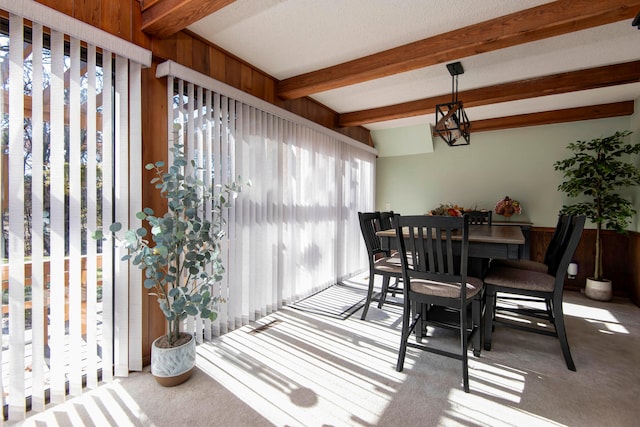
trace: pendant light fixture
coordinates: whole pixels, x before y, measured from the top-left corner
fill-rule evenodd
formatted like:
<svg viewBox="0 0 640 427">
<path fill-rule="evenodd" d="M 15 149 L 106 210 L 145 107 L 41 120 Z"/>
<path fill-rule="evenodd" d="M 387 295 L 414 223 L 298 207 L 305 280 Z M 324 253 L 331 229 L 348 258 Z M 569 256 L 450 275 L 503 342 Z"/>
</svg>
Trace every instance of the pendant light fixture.
<svg viewBox="0 0 640 427">
<path fill-rule="evenodd" d="M 471 125 L 463 108 L 462 101 L 458 101 L 458 75 L 463 74 L 464 70 L 460 62 L 456 62 L 446 65 L 448 70 L 452 77 L 452 101 L 448 103 L 436 105 L 436 124 L 434 128 L 435 133 L 441 137 L 449 146 L 470 145 L 470 129 Z"/>
</svg>

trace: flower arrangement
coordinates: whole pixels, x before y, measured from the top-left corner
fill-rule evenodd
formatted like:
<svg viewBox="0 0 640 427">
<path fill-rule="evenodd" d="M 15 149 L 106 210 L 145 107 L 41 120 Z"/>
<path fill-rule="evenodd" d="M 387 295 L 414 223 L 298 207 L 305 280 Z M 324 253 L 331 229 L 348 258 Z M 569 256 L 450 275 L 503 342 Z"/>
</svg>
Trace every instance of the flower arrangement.
<svg viewBox="0 0 640 427">
<path fill-rule="evenodd" d="M 455 204 L 440 204 L 437 208 L 430 211 L 428 215 L 451 216 L 462 216 L 464 212 L 464 208 Z"/>
<path fill-rule="evenodd" d="M 519 201 L 512 199 L 508 196 L 505 197 L 497 202 L 495 206 L 494 210 L 496 214 L 504 216 L 508 218 L 515 214 L 520 215 L 522 211 L 522 207 Z"/>
</svg>

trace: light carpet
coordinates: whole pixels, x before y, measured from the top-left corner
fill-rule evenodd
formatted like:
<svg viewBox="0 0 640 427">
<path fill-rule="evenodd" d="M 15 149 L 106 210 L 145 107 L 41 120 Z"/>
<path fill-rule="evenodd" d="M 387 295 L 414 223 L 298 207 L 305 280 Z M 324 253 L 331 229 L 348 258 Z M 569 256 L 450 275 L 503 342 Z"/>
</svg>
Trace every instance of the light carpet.
<svg viewBox="0 0 640 427">
<path fill-rule="evenodd" d="M 569 341 L 578 372 L 567 371 L 557 339 L 507 328 L 496 324 L 492 351 L 483 351 L 479 359 L 470 355 L 470 394 L 461 389 L 461 361 L 408 349 L 404 372 L 396 372 L 395 368 L 400 331 L 400 306 L 386 305 L 379 311 L 373 303 L 365 322 L 359 319 L 359 312 L 345 320 L 287 308 L 211 342 L 198 346 L 197 371 L 188 382 L 173 388 L 159 387 L 147 371 L 117 380 L 29 418 L 25 425 L 242 426 L 557 426 L 636 426 L 640 417 L 640 369 L 640 309 L 626 301 L 596 302 L 574 292 L 565 294 L 564 308 Z M 366 284 L 366 276 L 355 280 Z M 433 338 L 447 340 L 442 333 Z"/>
<path fill-rule="evenodd" d="M 354 286 L 348 281 L 338 283 L 305 298 L 289 306 L 289 307 L 306 312 L 331 317 L 337 319 L 345 320 L 362 307 L 366 300 L 366 288 L 359 286 Z"/>
</svg>

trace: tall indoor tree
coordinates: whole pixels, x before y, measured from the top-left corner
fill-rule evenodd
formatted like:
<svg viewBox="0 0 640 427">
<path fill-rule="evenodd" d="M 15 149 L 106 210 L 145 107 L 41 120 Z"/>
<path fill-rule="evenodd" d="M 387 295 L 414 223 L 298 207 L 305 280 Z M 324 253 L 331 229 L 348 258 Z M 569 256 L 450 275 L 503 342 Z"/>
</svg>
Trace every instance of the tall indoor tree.
<svg viewBox="0 0 640 427">
<path fill-rule="evenodd" d="M 557 187 L 571 198 L 579 198 L 576 203 L 563 206 L 564 213 L 585 215 L 596 227 L 595 258 L 594 280 L 603 280 L 603 253 L 601 235 L 603 227 L 622 233 L 626 231 L 630 219 L 636 212 L 631 201 L 620 194 L 620 190 L 640 184 L 640 170 L 636 165 L 638 160 L 633 156 L 640 153 L 640 143 L 631 143 L 628 137 L 632 132 L 628 131 L 617 131 L 612 135 L 587 141 L 579 141 L 569 144 L 567 148 L 573 152 L 572 156 L 564 160 L 558 161 L 553 165 L 555 169 L 563 172 L 565 180 Z"/>
</svg>

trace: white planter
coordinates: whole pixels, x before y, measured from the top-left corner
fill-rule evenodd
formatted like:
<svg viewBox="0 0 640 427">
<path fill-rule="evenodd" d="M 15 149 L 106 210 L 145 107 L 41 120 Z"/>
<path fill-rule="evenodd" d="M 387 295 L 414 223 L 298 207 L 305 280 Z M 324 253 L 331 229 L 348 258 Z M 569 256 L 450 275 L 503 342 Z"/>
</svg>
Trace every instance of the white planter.
<svg viewBox="0 0 640 427">
<path fill-rule="evenodd" d="M 610 301 L 612 298 L 612 281 L 604 279 L 602 280 L 596 280 L 592 278 L 587 278 L 586 280 L 585 295 L 589 298 L 596 300 L 603 301 Z"/>
<path fill-rule="evenodd" d="M 190 376 L 195 366 L 196 344 L 195 340 L 192 335 L 190 341 L 178 347 L 166 348 L 157 347 L 156 344 L 163 336 L 153 341 L 151 352 L 151 372 L 159 384 L 166 386 L 172 386 L 180 384 L 186 381 Z"/>
</svg>

